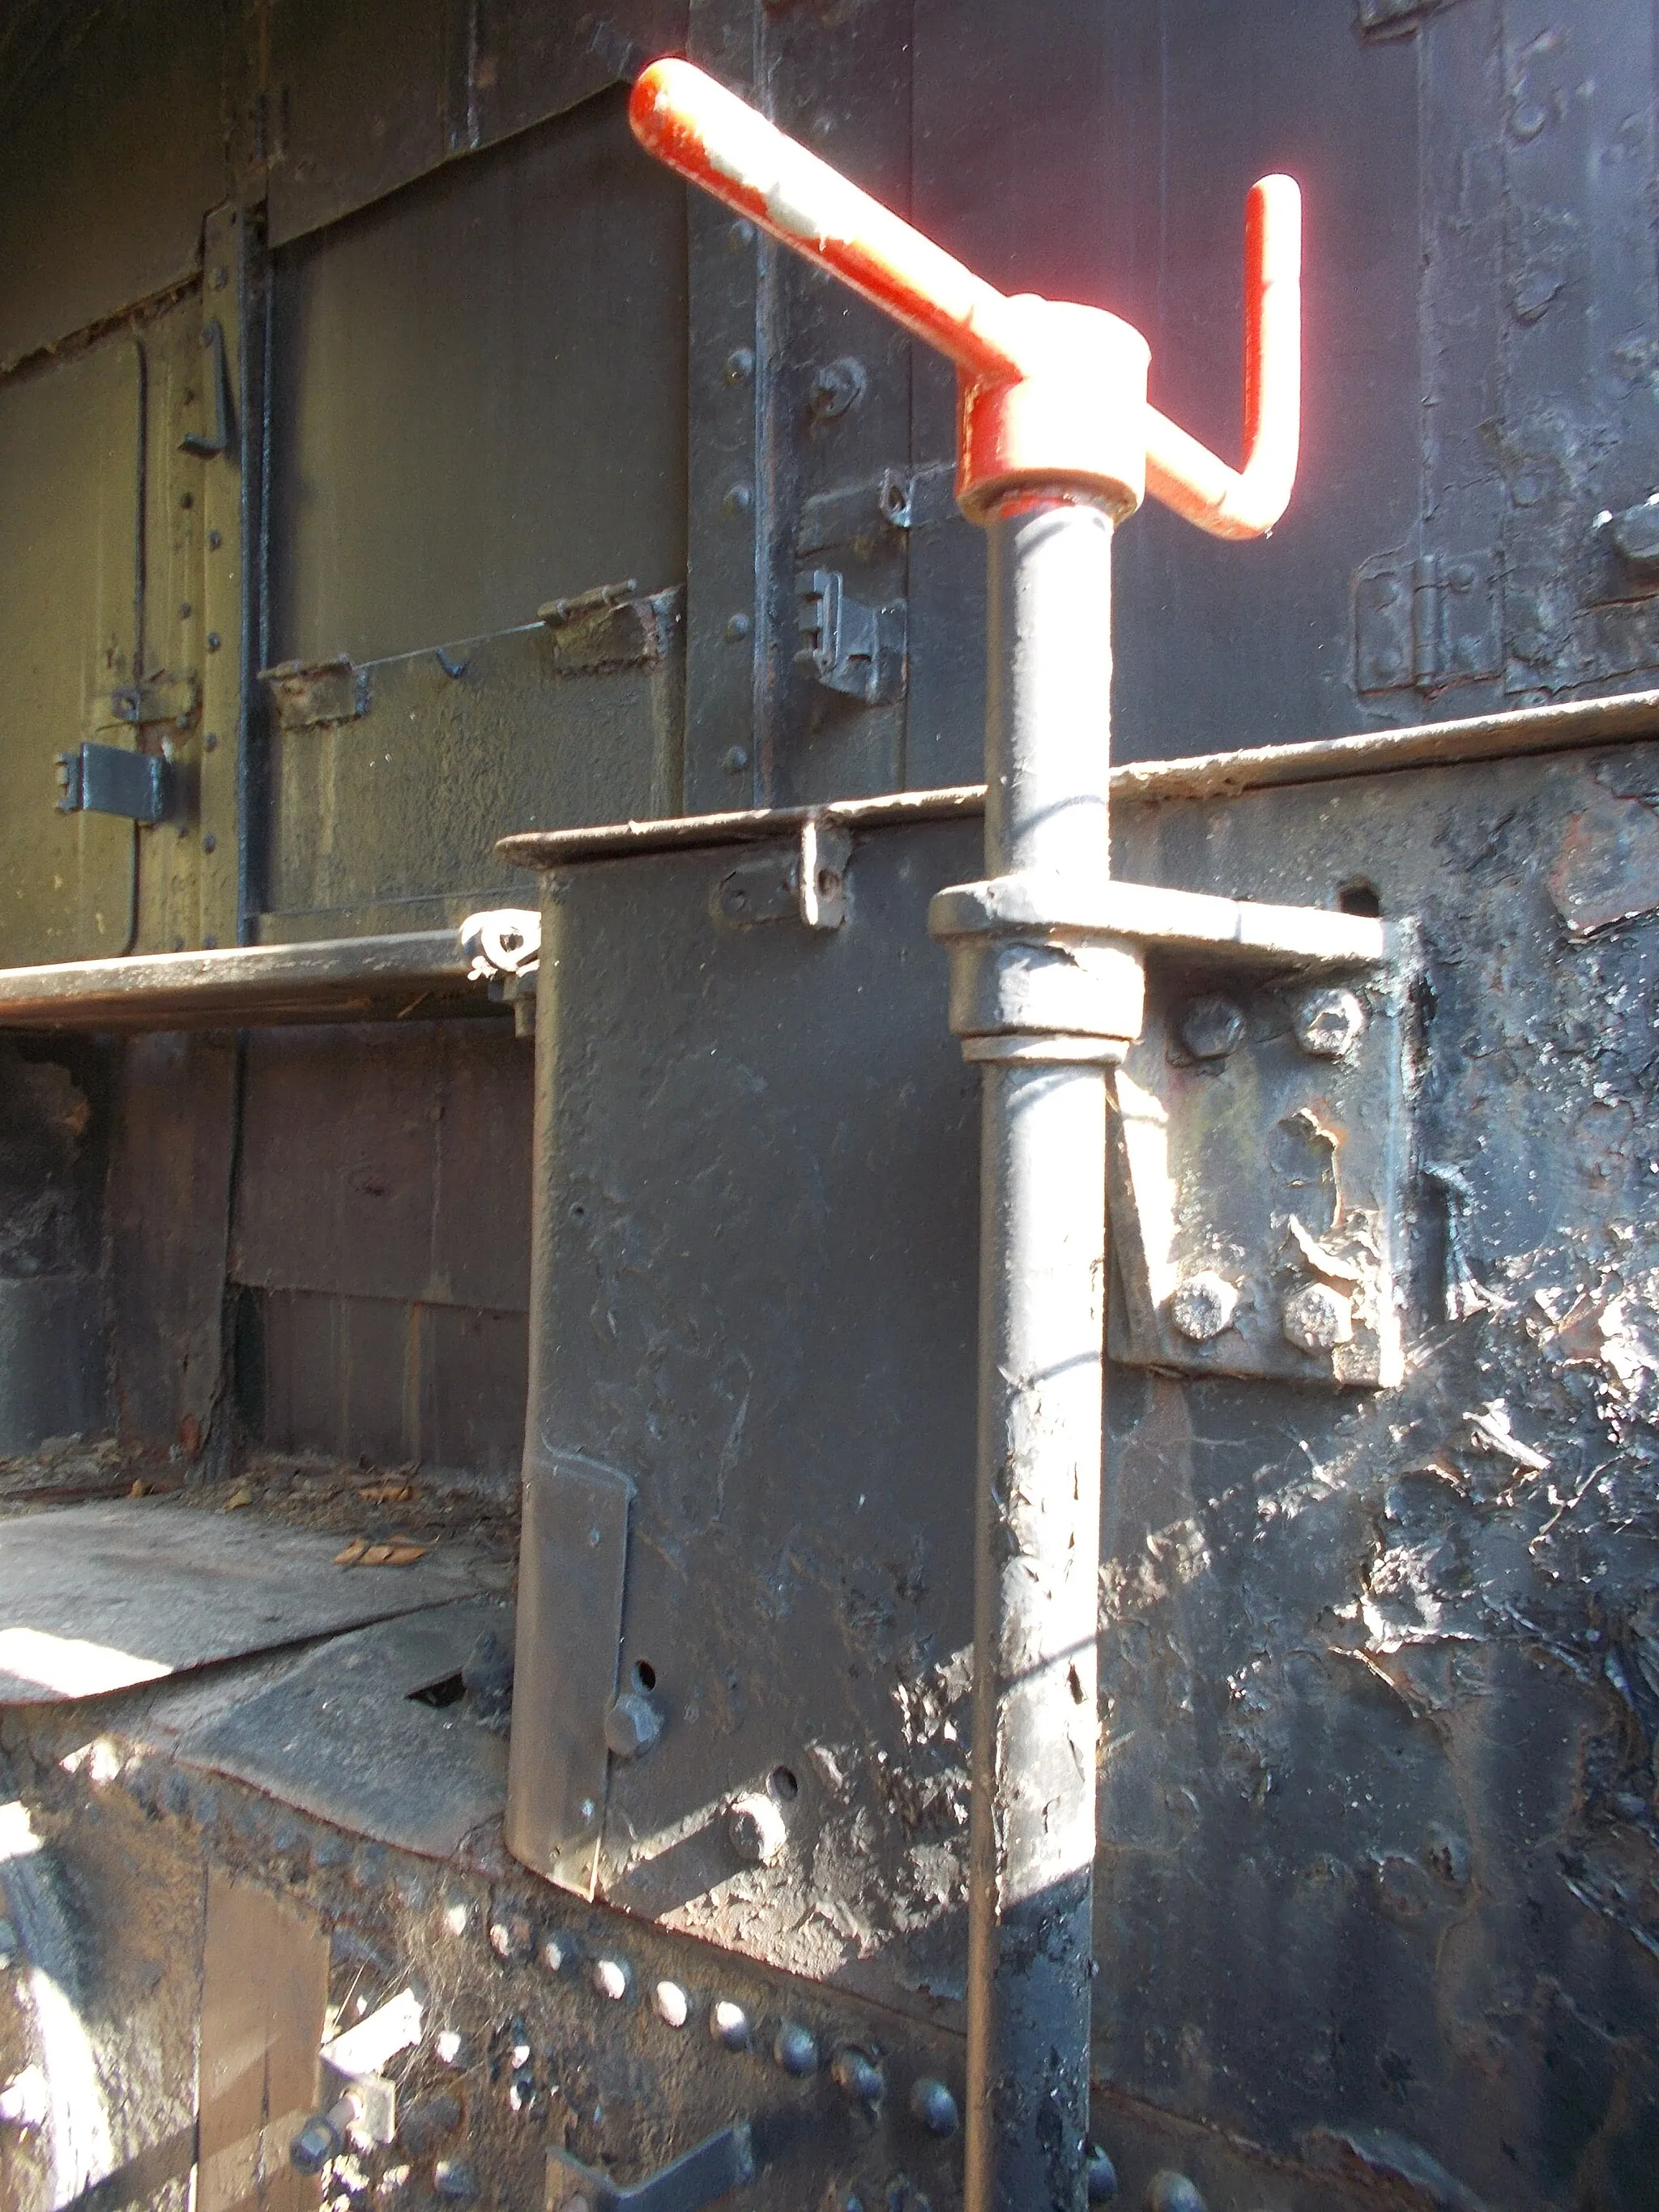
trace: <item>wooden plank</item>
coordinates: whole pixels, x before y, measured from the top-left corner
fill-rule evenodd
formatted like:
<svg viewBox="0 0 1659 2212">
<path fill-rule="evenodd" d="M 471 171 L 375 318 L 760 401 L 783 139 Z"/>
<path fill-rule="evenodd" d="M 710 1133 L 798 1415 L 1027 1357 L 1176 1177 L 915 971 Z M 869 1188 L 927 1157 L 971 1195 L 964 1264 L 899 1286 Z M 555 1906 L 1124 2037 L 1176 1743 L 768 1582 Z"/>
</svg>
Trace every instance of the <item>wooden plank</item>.
<svg viewBox="0 0 1659 2212">
<path fill-rule="evenodd" d="M 210 1869 L 198 2069 L 199 2144 L 196 2212 L 309 2212 L 316 2201 L 315 2184 L 290 2167 L 288 2146 L 317 2102 L 319 2052 L 327 1997 L 330 1948 L 326 1930 L 313 1915 L 250 1884 L 235 1882 L 216 1867 Z"/>
</svg>

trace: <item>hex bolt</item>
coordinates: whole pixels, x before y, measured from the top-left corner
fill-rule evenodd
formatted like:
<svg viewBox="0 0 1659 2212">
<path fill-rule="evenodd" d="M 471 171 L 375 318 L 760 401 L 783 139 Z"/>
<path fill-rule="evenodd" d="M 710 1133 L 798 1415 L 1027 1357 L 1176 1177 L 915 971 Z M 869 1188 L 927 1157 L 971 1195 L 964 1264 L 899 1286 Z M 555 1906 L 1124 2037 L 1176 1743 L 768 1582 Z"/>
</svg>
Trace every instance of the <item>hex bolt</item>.
<svg viewBox="0 0 1659 2212">
<path fill-rule="evenodd" d="M 344 2126 L 350 2115 L 337 2122 L 336 2115 L 343 2110 L 343 2103 L 331 2112 L 313 2114 L 291 2142 L 289 2152 L 290 2166 L 300 2173 L 315 2175 L 343 2149 Z"/>
<path fill-rule="evenodd" d="M 726 2049 L 736 2051 L 750 2048 L 751 2031 L 749 2017 L 744 2008 L 731 2000 L 720 1999 L 710 2008 L 709 2027 L 711 2037 Z"/>
<path fill-rule="evenodd" d="M 779 2027 L 774 2040 L 773 2051 L 775 2061 L 781 2070 L 793 2077 L 804 2078 L 815 2074 L 820 2063 L 817 2039 L 811 2031 L 799 2023 L 786 2021 Z"/>
<path fill-rule="evenodd" d="M 1184 1279 L 1171 1297 L 1170 1310 L 1171 1324 L 1181 1335 L 1195 1343 L 1208 1342 L 1222 1334 L 1232 1325 L 1239 1297 L 1237 1288 L 1216 1271 L 1202 1269 Z"/>
<path fill-rule="evenodd" d="M 837 2053 L 831 2068 L 832 2078 L 848 2100 L 872 2107 L 881 2100 L 885 2084 L 880 2069 L 864 2051 L 848 2045 Z"/>
<path fill-rule="evenodd" d="M 1087 2201 L 1092 2204 L 1109 2202 L 1116 2197 L 1119 2185 L 1115 2166 L 1109 2154 L 1097 2143 L 1091 2142 L 1085 2145 L 1085 2167 Z"/>
<path fill-rule="evenodd" d="M 1325 1283 L 1314 1283 L 1304 1285 L 1287 1300 L 1282 1312 L 1282 1330 L 1287 1340 L 1298 1349 L 1310 1355 L 1327 1353 L 1352 1340 L 1352 1300 Z"/>
<path fill-rule="evenodd" d="M 1223 996 L 1208 994 L 1191 1000 L 1182 1014 L 1178 1030 L 1182 1042 L 1196 1060 L 1221 1060 L 1231 1053 L 1242 1041 L 1245 1030 L 1244 1014 L 1233 1001 Z"/>
<path fill-rule="evenodd" d="M 638 1692 L 627 1692 L 617 1698 L 606 1717 L 604 1731 L 607 1746 L 614 1757 L 622 1761 L 635 1759 L 649 1751 L 659 1739 L 663 1726 L 661 1716 L 648 1697 Z"/>
<path fill-rule="evenodd" d="M 945 2082 L 934 2077 L 922 2077 L 915 2083 L 908 2100 L 910 2112 L 929 2134 L 942 2140 L 955 2135 L 960 2121 L 957 2100 Z"/>
<path fill-rule="evenodd" d="M 1205 2202 L 1199 2190 L 1188 2176 L 1170 2169 L 1162 2169 L 1154 2174 L 1148 2185 L 1146 2200 L 1147 2212 L 1206 2212 Z"/>
<path fill-rule="evenodd" d="M 625 1962 L 613 1958 L 605 1958 L 595 1961 L 591 1971 L 591 1982 L 599 1994 L 614 2002 L 621 2002 L 629 1995 L 633 1979 Z"/>
<path fill-rule="evenodd" d="M 777 1857 L 787 1841 L 787 1829 L 782 1813 L 769 1796 L 757 1792 L 745 1794 L 733 1802 L 726 1814 L 726 1832 L 732 1849 L 738 1858 L 750 1864 L 768 1864 Z"/>
<path fill-rule="evenodd" d="M 681 2029 L 688 2023 L 690 2008 L 689 1995 L 683 1986 L 671 1980 L 665 1979 L 657 1983 L 653 1993 L 653 2004 L 659 2018 L 671 2028 Z"/>
<path fill-rule="evenodd" d="M 1309 991 L 1297 1002 L 1292 1022 L 1298 1046 L 1310 1056 L 1323 1059 L 1339 1059 L 1355 1048 L 1364 1035 L 1367 1018 L 1364 1004 L 1354 992 L 1342 988 L 1323 988 Z"/>
</svg>

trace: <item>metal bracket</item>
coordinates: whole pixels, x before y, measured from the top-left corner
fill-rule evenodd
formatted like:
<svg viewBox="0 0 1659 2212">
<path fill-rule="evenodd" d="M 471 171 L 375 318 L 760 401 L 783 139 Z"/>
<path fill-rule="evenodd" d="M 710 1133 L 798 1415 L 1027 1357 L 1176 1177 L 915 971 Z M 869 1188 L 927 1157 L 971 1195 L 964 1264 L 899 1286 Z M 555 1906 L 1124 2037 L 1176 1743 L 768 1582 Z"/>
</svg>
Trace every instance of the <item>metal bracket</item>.
<svg viewBox="0 0 1659 2212">
<path fill-rule="evenodd" d="M 514 1687 L 515 1709 L 526 1718 L 511 1730 L 505 1838 L 514 1856 L 559 1886 L 591 1899 L 596 1880 L 610 1754 L 605 1726 L 617 1696 L 632 1482 L 622 1474 L 575 1454 L 538 1450 L 533 1445 L 526 1455 Z"/>
<path fill-rule="evenodd" d="M 62 794 L 57 804 L 59 812 L 94 811 L 129 819 L 149 826 L 167 819 L 173 805 L 174 781 L 170 764 L 163 756 L 86 742 L 76 751 L 57 756 L 58 779 Z"/>
<path fill-rule="evenodd" d="M 799 822 L 795 845 L 774 844 L 737 863 L 717 879 L 710 894 L 709 912 L 715 921 L 739 928 L 795 919 L 811 929 L 832 930 L 841 927 L 848 916 L 848 875 L 853 844 L 848 831 L 814 811 Z"/>
<path fill-rule="evenodd" d="M 1408 1146 L 1406 1053 L 1411 969 L 1399 960 L 1387 968 L 1313 981 L 1269 977 L 1216 992 L 1212 975 L 1152 974 L 1145 1028 L 1116 1075 L 1108 1188 L 1116 1279 L 1109 1304 L 1109 1350 L 1121 1363 L 1190 1375 L 1220 1374 L 1346 1387 L 1391 1388 L 1404 1376 L 1400 1310 Z"/>
<path fill-rule="evenodd" d="M 199 687 L 194 678 L 159 675 L 138 684 L 120 687 L 95 700 L 89 724 L 94 731 L 170 724 L 179 730 L 187 729 L 197 715 L 199 702 Z"/>
<path fill-rule="evenodd" d="M 1358 571 L 1353 586 L 1356 689 L 1363 695 L 1414 688 L 1430 690 L 1498 678 L 1504 665 L 1498 556 L 1491 549 L 1458 555 L 1386 553 L 1369 558 Z"/>
<path fill-rule="evenodd" d="M 755 2179 L 756 2166 L 749 2127 L 740 2123 L 723 2130 L 658 2172 L 623 2188 L 607 2174 L 585 2166 L 561 2149 L 549 2150 L 546 2173 L 545 2212 L 696 2212 Z"/>
<path fill-rule="evenodd" d="M 343 654 L 314 663 L 289 661 L 259 672 L 259 680 L 269 688 L 280 726 L 286 732 L 359 719 L 370 710 L 369 674 Z"/>
<path fill-rule="evenodd" d="M 805 642 L 794 658 L 822 685 L 870 705 L 886 703 L 901 694 L 903 684 L 906 647 L 906 609 L 902 601 L 874 608 L 848 598 L 840 571 L 814 568 L 797 574 L 798 625 Z"/>
</svg>

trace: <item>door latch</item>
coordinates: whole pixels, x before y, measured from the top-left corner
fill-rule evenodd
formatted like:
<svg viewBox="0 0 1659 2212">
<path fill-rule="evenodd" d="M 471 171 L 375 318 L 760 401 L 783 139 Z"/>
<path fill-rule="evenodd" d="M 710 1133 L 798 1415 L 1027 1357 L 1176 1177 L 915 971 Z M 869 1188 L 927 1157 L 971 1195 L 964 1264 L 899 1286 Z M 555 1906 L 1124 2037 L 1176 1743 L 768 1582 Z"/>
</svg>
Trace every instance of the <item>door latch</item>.
<svg viewBox="0 0 1659 2212">
<path fill-rule="evenodd" d="M 804 642 L 794 658 L 822 685 L 870 705 L 887 703 L 902 692 L 906 645 L 906 610 L 902 603 L 870 607 L 848 597 L 840 571 L 815 568 L 799 572 L 796 582 L 799 626 Z"/>
<path fill-rule="evenodd" d="M 174 784 L 171 765 L 163 756 L 86 742 L 75 751 L 58 756 L 56 763 L 61 794 L 57 806 L 60 812 L 95 811 L 127 818 L 142 824 L 154 824 L 167 819 L 172 809 Z"/>
<path fill-rule="evenodd" d="M 212 424 L 210 431 L 186 431 L 179 441 L 179 451 L 198 458 L 218 458 L 229 451 L 232 432 L 229 382 L 224 333 L 222 323 L 216 317 L 209 322 L 202 332 L 202 343 L 209 356 L 207 374 Z"/>
</svg>

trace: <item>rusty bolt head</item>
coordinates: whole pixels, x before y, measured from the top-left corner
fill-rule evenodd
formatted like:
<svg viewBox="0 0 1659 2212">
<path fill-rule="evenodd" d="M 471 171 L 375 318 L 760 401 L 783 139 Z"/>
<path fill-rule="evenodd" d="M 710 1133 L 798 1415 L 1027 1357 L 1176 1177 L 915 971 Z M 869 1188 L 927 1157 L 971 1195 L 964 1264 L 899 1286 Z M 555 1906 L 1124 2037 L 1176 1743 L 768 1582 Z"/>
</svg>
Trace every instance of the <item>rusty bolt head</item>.
<svg viewBox="0 0 1659 2212">
<path fill-rule="evenodd" d="M 781 1854 L 787 1840 L 787 1825 L 778 1807 L 769 1796 L 762 1793 L 748 1793 L 735 1800 L 726 1814 L 727 1838 L 736 1856 L 750 1864 L 768 1864 Z"/>
<path fill-rule="evenodd" d="M 1242 1011 L 1232 1000 L 1222 996 L 1209 994 L 1192 1000 L 1183 1011 L 1180 1023 L 1180 1040 L 1194 1059 L 1203 1060 L 1224 1059 L 1235 1049 L 1244 1036 L 1245 1022 Z"/>
<path fill-rule="evenodd" d="M 1297 1003 L 1294 1016 L 1294 1030 L 1299 1047 L 1311 1057 L 1336 1060 L 1353 1049 L 1363 1037 L 1367 1018 L 1364 1004 L 1354 992 L 1342 988 L 1321 988 L 1307 992 Z"/>
<path fill-rule="evenodd" d="M 1170 1301 L 1170 1317 L 1173 1327 L 1182 1336 L 1199 1344 L 1217 1338 L 1231 1326 L 1240 1296 L 1236 1286 L 1224 1277 L 1212 1270 L 1202 1270 L 1186 1278 L 1176 1289 Z"/>
<path fill-rule="evenodd" d="M 315 2175 L 342 2150 L 343 2141 L 330 2114 L 320 2113 L 311 2116 L 291 2142 L 289 2154 L 291 2166 L 301 2174 Z"/>
<path fill-rule="evenodd" d="M 1282 1318 L 1283 1332 L 1288 1342 L 1309 1354 L 1327 1353 L 1352 1340 L 1352 1300 L 1328 1285 L 1312 1282 L 1294 1293 L 1285 1304 Z"/>
<path fill-rule="evenodd" d="M 662 1718 L 647 1696 L 630 1691 L 617 1698 L 606 1717 L 604 1732 L 610 1752 L 621 1761 L 640 1758 L 657 1742 L 662 1732 Z"/>
</svg>

